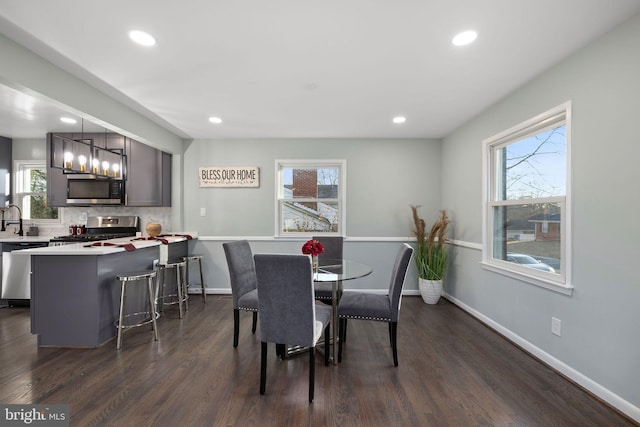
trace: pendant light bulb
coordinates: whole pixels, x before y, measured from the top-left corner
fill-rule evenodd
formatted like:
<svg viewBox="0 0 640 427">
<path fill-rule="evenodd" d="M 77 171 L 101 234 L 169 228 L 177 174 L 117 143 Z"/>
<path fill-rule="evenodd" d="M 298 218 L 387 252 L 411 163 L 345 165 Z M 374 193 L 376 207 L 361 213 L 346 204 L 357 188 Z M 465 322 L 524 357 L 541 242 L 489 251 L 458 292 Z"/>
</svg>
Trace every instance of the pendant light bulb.
<svg viewBox="0 0 640 427">
<path fill-rule="evenodd" d="M 74 159 L 73 153 L 69 151 L 68 151 L 64 153 L 64 158 L 65 168 L 67 169 L 71 169 L 72 167 L 73 157 Z"/>
<path fill-rule="evenodd" d="M 86 163 L 87 159 L 86 156 L 82 155 L 79 155 L 78 157 L 78 161 L 81 173 L 86 171 Z"/>
</svg>

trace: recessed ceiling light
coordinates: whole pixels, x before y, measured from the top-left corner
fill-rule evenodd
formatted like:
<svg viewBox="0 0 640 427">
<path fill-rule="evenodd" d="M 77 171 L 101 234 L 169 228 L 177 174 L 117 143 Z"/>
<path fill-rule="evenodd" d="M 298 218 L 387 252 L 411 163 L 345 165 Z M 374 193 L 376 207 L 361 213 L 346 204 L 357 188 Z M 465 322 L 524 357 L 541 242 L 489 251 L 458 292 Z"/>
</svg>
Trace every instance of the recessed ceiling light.
<svg viewBox="0 0 640 427">
<path fill-rule="evenodd" d="M 397 124 L 401 124 L 406 122 L 406 117 L 402 116 L 397 116 L 392 119 L 393 123 Z"/>
<path fill-rule="evenodd" d="M 74 124 L 78 122 L 74 119 L 69 117 L 62 117 L 61 116 L 60 121 L 68 124 Z"/>
<path fill-rule="evenodd" d="M 209 118 L 209 120 L 211 123 L 218 124 L 222 123 L 222 119 L 218 117 L 213 116 Z"/>
<path fill-rule="evenodd" d="M 135 42 L 141 45 L 146 46 L 152 46 L 156 44 L 155 38 L 149 34 L 145 32 L 137 30 L 133 30 L 129 32 L 129 37 Z"/>
<path fill-rule="evenodd" d="M 452 39 L 452 43 L 457 46 L 464 46 L 469 44 L 476 40 L 478 34 L 474 31 L 470 30 L 469 31 L 465 31 L 458 34 Z"/>
</svg>

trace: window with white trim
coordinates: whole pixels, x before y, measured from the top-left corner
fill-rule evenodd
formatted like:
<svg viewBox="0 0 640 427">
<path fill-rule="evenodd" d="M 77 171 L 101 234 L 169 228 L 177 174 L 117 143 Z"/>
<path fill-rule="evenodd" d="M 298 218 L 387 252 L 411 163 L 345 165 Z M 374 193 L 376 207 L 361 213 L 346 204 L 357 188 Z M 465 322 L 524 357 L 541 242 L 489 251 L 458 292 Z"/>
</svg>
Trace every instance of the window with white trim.
<svg viewBox="0 0 640 427">
<path fill-rule="evenodd" d="M 525 280 L 531 283 L 553 289 L 569 289 L 570 219 L 570 152 L 571 104 L 567 102 L 508 130 L 483 141 L 484 173 L 484 191 L 485 202 L 483 232 L 483 264 L 492 270 Z"/>
<path fill-rule="evenodd" d="M 345 193 L 346 160 L 276 160 L 276 236 L 309 236 L 315 234 L 344 235 L 345 211 L 344 207 Z"/>
<path fill-rule="evenodd" d="M 38 223 L 60 223 L 58 207 L 48 207 L 46 194 L 47 184 L 46 166 L 44 161 L 20 160 L 14 161 L 15 181 L 15 192 L 14 203 L 21 208 L 23 221 Z"/>
</svg>

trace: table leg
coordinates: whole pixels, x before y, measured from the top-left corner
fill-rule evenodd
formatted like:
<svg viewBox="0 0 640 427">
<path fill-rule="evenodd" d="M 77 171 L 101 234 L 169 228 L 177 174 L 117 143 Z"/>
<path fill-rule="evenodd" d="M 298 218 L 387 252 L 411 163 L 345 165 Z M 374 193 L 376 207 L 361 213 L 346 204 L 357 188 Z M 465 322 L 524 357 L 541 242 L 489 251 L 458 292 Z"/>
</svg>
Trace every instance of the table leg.
<svg viewBox="0 0 640 427">
<path fill-rule="evenodd" d="M 336 282 L 332 282 L 332 331 L 331 354 L 331 360 L 334 365 L 337 364 L 336 352 L 336 348 L 338 344 L 338 306 L 337 293 L 338 281 L 334 281 Z"/>
</svg>

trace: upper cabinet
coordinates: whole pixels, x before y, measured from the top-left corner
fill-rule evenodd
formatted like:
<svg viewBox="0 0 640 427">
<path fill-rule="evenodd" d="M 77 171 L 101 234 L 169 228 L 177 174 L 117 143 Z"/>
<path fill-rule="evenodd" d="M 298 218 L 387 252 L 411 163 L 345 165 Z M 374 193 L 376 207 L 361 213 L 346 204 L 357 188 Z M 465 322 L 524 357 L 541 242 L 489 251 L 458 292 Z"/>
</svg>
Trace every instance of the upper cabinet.
<svg viewBox="0 0 640 427">
<path fill-rule="evenodd" d="M 54 138 L 53 133 L 48 133 L 47 136 L 46 156 L 47 164 L 47 205 L 51 207 L 60 207 L 67 206 L 67 179 L 62 169 L 52 167 L 55 156 L 64 156 L 64 150 L 60 141 Z M 71 137 L 69 133 L 63 136 Z"/>
<path fill-rule="evenodd" d="M 166 153 L 134 140 L 115 133 L 65 133 L 56 135 L 66 138 L 90 141 L 93 146 L 99 149 L 116 150 L 122 150 L 124 156 L 121 175 L 125 180 L 125 206 L 131 206 L 150 207 L 171 206 L 171 168 L 172 158 L 171 154 Z M 49 206 L 67 206 L 67 174 L 59 167 L 54 167 L 53 159 L 62 159 L 64 155 L 62 140 L 49 133 L 47 137 L 47 171 L 48 177 L 47 200 Z"/>
<path fill-rule="evenodd" d="M 12 166 L 12 139 L 0 136 L 0 206 L 4 207 L 7 204 L 11 202 L 10 195 L 11 188 L 10 181 Z M 8 189 L 10 193 L 6 193 Z"/>
<path fill-rule="evenodd" d="M 171 206 L 171 155 L 131 139 L 127 138 L 126 143 L 127 163 L 126 206 Z"/>
</svg>

